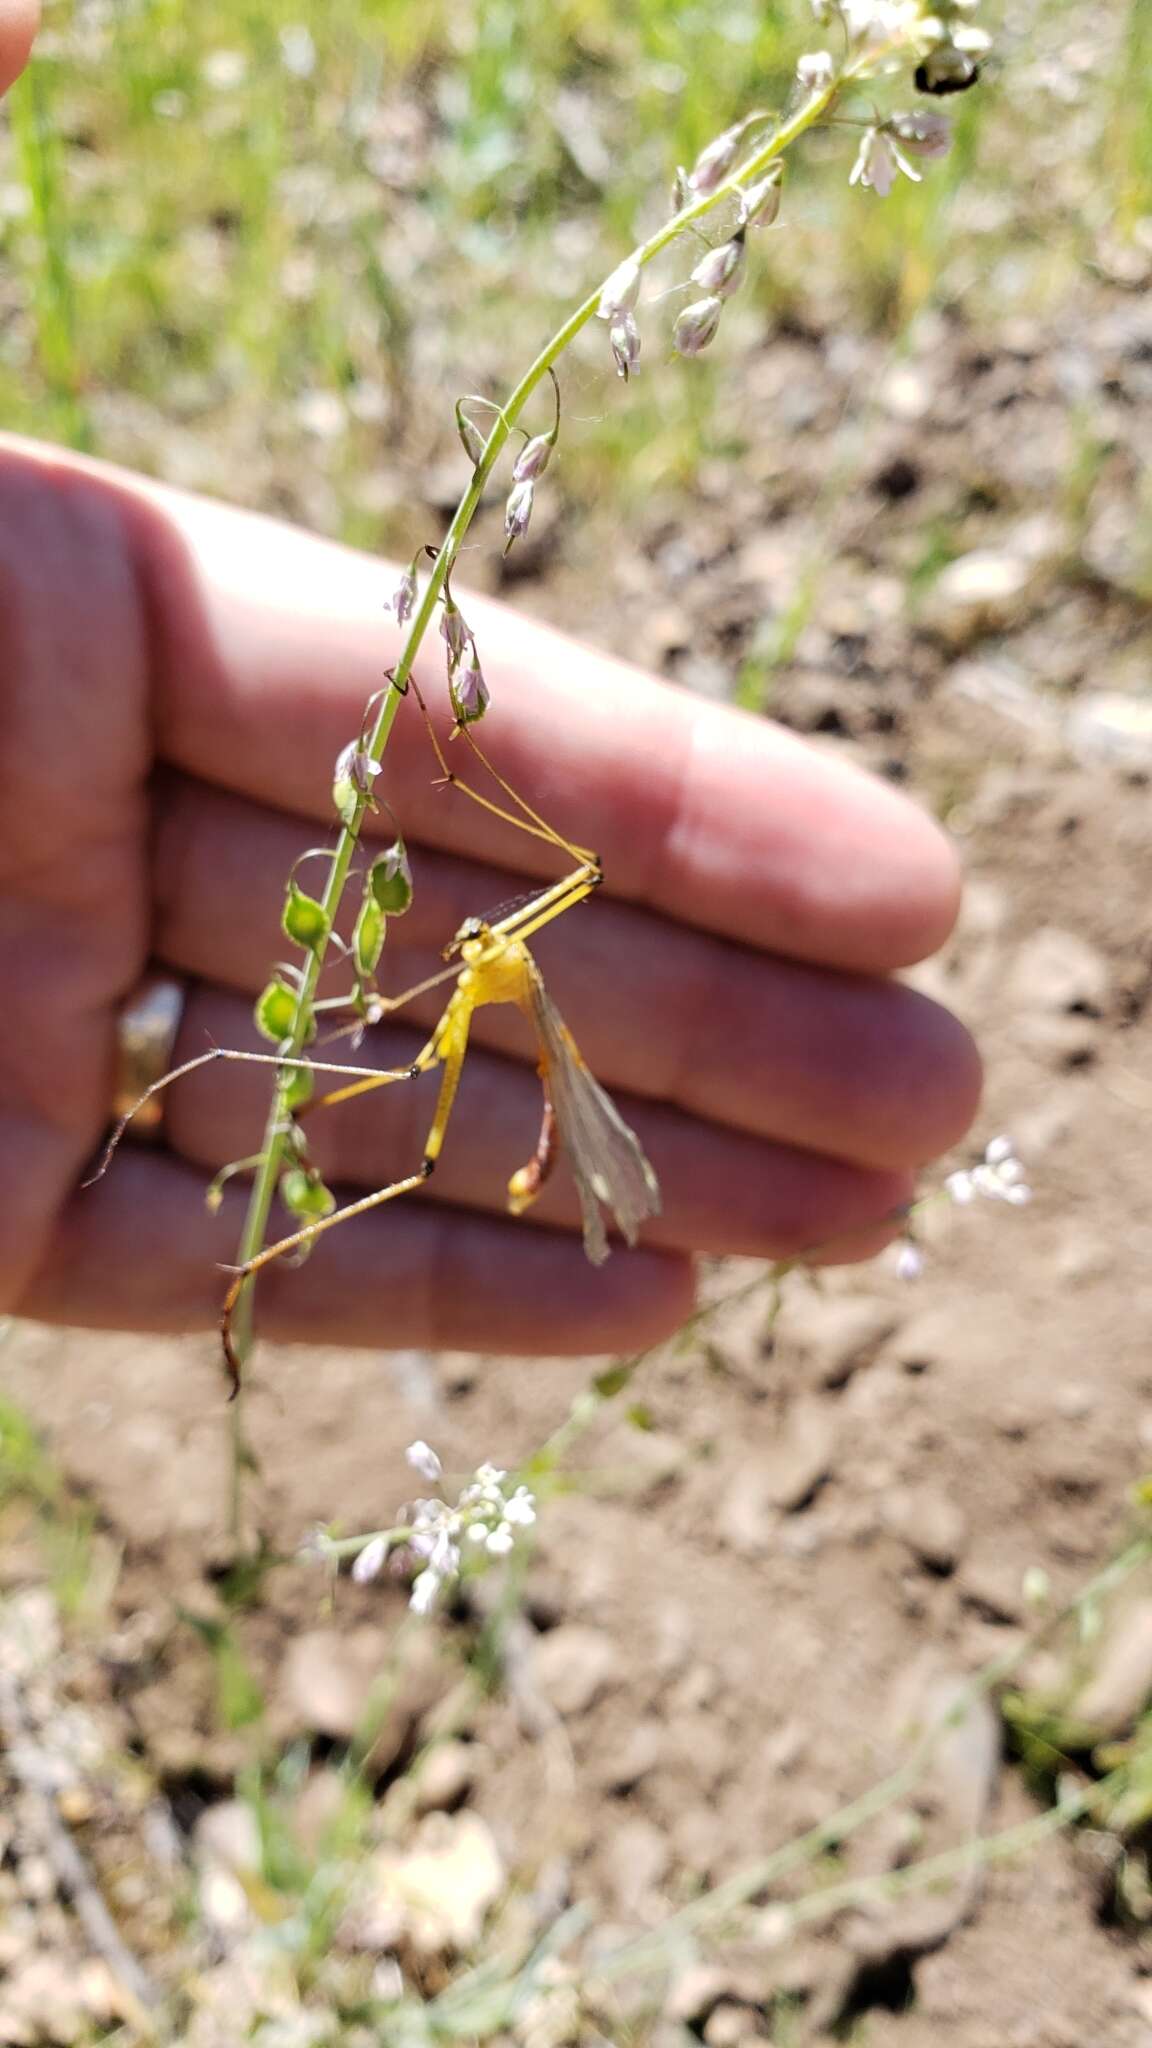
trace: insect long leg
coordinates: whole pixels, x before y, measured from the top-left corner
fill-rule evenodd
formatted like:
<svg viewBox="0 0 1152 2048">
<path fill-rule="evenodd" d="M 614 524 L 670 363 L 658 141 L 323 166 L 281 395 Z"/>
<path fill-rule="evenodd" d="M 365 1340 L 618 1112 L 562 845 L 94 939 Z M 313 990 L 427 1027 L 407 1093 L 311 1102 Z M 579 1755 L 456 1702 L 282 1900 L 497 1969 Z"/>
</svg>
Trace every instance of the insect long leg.
<svg viewBox="0 0 1152 2048">
<path fill-rule="evenodd" d="M 468 796 L 480 806 L 503 821 L 568 853 L 576 860 L 587 863 L 594 862 L 595 856 L 589 851 L 570 842 L 529 805 L 490 762 L 467 726 L 459 725 L 456 729 L 486 772 L 516 807 L 516 813 L 510 812 L 472 787 L 451 768 L 423 697 L 413 677 L 409 677 L 407 686 L 415 697 L 425 724 L 444 781 Z"/>
<path fill-rule="evenodd" d="M 272 1053 L 264 1053 L 221 1047 L 211 1047 L 203 1053 L 188 1060 L 161 1077 L 148 1088 L 114 1124 L 95 1169 L 81 1185 L 85 1188 L 91 1187 L 103 1177 L 128 1126 L 136 1115 L 171 1084 L 205 1066 L 222 1060 L 339 1075 L 373 1076 L 379 1082 L 381 1070 L 356 1067 L 345 1063 L 321 1062 L 303 1057 L 292 1059 Z M 406 1068 L 397 1075 L 384 1078 L 401 1078 L 408 1072 Z"/>
<path fill-rule="evenodd" d="M 239 1389 L 241 1367 L 232 1336 L 232 1319 L 241 1294 L 255 1274 L 292 1251 L 311 1245 L 320 1234 L 401 1196 L 418 1190 L 432 1173 L 440 1153 L 455 1098 L 467 1048 L 472 1005 L 460 1001 L 449 1008 L 431 1045 L 436 1057 L 427 1059 L 427 1067 L 442 1059 L 444 1071 L 420 1167 L 416 1171 L 382 1189 L 374 1191 L 305 1226 L 263 1250 L 237 1270 L 225 1296 L 220 1321 L 221 1341 L 234 1396 Z M 417 1068 L 377 1077 L 379 1081 L 404 1078 L 424 1069 Z"/>
</svg>

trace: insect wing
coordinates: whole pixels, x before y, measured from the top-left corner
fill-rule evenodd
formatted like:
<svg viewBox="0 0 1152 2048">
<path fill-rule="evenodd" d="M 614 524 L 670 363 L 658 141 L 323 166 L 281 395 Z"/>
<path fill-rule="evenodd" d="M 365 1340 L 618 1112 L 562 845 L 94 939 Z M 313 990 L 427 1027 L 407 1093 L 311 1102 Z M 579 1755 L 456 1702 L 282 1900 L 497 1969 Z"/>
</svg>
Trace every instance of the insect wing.
<svg viewBox="0 0 1152 2048">
<path fill-rule="evenodd" d="M 628 1244 L 634 1244 L 642 1221 L 661 1212 L 657 1179 L 637 1139 L 587 1067 L 573 1039 L 537 974 L 532 979 L 533 1014 L 546 1068 L 546 1082 L 561 1140 L 571 1167 L 581 1203 L 585 1252 L 593 1265 L 603 1263 L 610 1250 L 599 1205 L 612 1212 Z"/>
</svg>

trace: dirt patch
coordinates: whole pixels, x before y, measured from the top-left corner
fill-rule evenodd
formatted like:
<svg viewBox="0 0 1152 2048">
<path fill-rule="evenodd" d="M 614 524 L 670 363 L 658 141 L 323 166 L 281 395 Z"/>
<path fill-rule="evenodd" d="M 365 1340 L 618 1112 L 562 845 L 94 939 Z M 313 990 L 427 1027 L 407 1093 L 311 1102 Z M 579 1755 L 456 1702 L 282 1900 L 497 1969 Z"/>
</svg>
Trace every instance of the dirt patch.
<svg viewBox="0 0 1152 2048">
<path fill-rule="evenodd" d="M 1152 1089 L 1149 772 L 1136 719 L 1092 718 L 1088 689 L 1148 707 L 1152 638 L 1135 496 L 1152 431 L 1152 310 L 1102 293 L 1081 308 L 1073 373 L 1067 333 L 1019 326 L 994 341 L 935 320 L 906 359 L 817 332 L 772 337 L 730 386 L 767 426 L 753 461 L 709 466 L 697 506 L 655 505 L 626 545 L 587 529 L 516 592 L 529 608 L 644 657 L 689 686 L 745 698 L 912 787 L 962 839 L 971 886 L 955 942 L 915 978 L 974 1027 L 989 1067 L 984 1137 L 1010 1129 L 1037 1193 L 1022 1213 L 985 1205 L 929 1226 L 927 1274 L 909 1287 L 886 1266 L 794 1285 L 775 1323 L 765 1297 L 744 1302 L 643 1373 L 644 1431 L 611 1414 L 580 1447 L 581 1491 L 548 1506 L 504 1695 L 467 1710 L 462 1801 L 487 1824 L 504 1868 L 526 1886 L 586 1900 L 617 1936 L 644 1927 L 857 1796 L 899 1756 L 900 1697 L 927 1649 L 957 1679 L 1024 1638 L 1026 1575 L 1040 1568 L 1061 1600 L 1124 1538 L 1128 1493 L 1152 1450 L 1152 1230 L 1146 1194 Z M 63 1681 L 184 1814 L 224 1797 L 253 1740 L 243 1725 L 222 1729 L 211 1562 L 225 1459 L 214 1346 L 73 1337 L 24 1327 L 4 1347 L 6 1388 L 43 1425 L 54 1457 L 124 1553 L 105 1631 L 73 1648 Z M 1138 2048 L 1152 2037 L 1152 2008 L 1139 1941 L 1101 1917 L 1101 1876 L 1080 1844 L 1052 1837 L 1020 1864 L 987 1873 L 939 1927 L 842 1915 L 830 1934 L 773 1944 L 772 1926 L 683 2021 L 706 2040 L 761 2040 L 773 1998 L 843 2034 L 863 2011 L 872 2048 L 1078 2048 L 1086 2042 Z M 434 1438 L 449 1468 L 518 1460 L 557 1424 L 588 1368 L 495 1359 L 353 1356 L 292 1350 L 265 1358 L 254 1411 L 270 1540 L 290 1551 L 316 1520 L 370 1527 L 410 1491 L 401 1453 L 414 1434 Z M 330 1620 L 318 1580 L 285 1564 L 238 1635 L 282 1737 L 314 1734 L 285 1674 L 293 1647 Z M 950 1798 L 935 1781 L 843 1848 L 841 1874 L 898 1867 Z M 985 1826 L 1008 1827 L 1038 1810 L 1020 1774 L 994 1757 L 957 1779 Z M 1067 500 L 1072 382 L 1104 448 L 1090 493 Z M 340 1589 L 335 1629 L 393 1629 L 404 1609 L 401 1589 Z M 448 1650 L 393 1729 L 393 1769 L 460 1674 Z M 125 1907 L 135 1943 L 171 1971 L 178 1935 Z M 7 1582 L 21 1586 L 33 1569 L 17 1544 Z M 804 615 L 784 616 L 807 578 Z"/>
</svg>

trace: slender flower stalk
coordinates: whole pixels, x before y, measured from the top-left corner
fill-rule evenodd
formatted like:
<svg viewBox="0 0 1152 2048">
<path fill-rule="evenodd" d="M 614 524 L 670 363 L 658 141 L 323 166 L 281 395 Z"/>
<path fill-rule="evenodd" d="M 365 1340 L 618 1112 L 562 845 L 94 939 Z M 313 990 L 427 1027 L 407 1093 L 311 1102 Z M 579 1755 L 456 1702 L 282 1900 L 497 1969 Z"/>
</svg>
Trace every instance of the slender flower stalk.
<svg viewBox="0 0 1152 2048">
<path fill-rule="evenodd" d="M 428 575 L 393 676 L 393 686 L 383 694 L 363 748 L 365 781 L 382 760 L 416 657 L 435 616 L 489 478 L 513 430 L 534 393 L 575 338 L 599 312 L 612 279 L 607 279 L 582 301 L 542 349 L 493 419 L 488 437 Z M 676 215 L 648 238 L 612 276 L 626 270 L 624 299 L 632 288 L 631 264 L 639 273 L 685 231 L 716 208 L 762 180 L 777 158 L 825 115 L 842 82 L 833 75 L 767 136 L 751 157 L 704 195 L 694 195 Z M 236 1262 L 245 1266 L 264 1247 L 272 1205 L 284 1159 L 292 1069 L 286 1066 L 275 1090 L 264 1133 L 261 1165 L 255 1178 Z M 371 798 L 356 788 L 336 846 L 321 901 L 330 932 L 338 915 Z M 322 938 L 306 960 L 296 995 L 292 1025 L 280 1048 L 285 1062 L 299 1059 L 307 1043 L 328 940 Z M 251 1281 L 242 1291 L 233 1319 L 233 1342 L 241 1362 L 249 1355 L 252 1340 L 253 1290 Z"/>
<path fill-rule="evenodd" d="M 451 595 L 451 577 L 487 484 L 527 406 L 573 341 L 596 316 L 605 321 L 617 370 L 626 380 L 637 365 L 641 339 L 636 313 L 643 270 L 678 238 L 721 208 L 728 208 L 728 241 L 698 262 L 695 282 L 704 294 L 676 321 L 675 346 L 692 355 L 712 341 L 726 296 L 738 287 L 745 267 L 745 236 L 777 218 L 784 156 L 804 133 L 820 123 L 845 90 L 904 63 L 933 70 L 922 90 L 939 91 L 936 72 L 960 70 L 953 53 L 962 50 L 975 73 L 978 33 L 955 19 L 968 0 L 940 0 L 930 16 L 923 0 L 865 6 L 862 0 L 821 0 L 817 18 L 838 17 L 846 32 L 847 54 L 813 53 L 798 65 L 795 103 L 774 128 L 760 111 L 739 120 L 699 154 L 691 173 L 677 180 L 683 204 L 568 315 L 500 406 L 479 398 L 462 401 L 455 418 L 474 468 L 440 547 L 423 551 L 431 561 L 421 589 L 414 558 L 391 599 L 390 610 L 408 632 L 388 685 L 369 706 L 360 736 L 341 758 L 340 831 L 320 897 L 292 907 L 295 926 L 308 925 L 303 963 L 273 982 L 262 1000 L 282 1059 L 238 1250 L 238 1266 L 246 1269 L 265 1247 L 272 1204 L 285 1167 L 298 1166 L 308 1182 L 308 1200 L 319 1202 L 326 1191 L 312 1182 L 293 1119 L 305 1049 L 314 1034 L 319 985 L 368 813 L 376 808 L 372 789 L 421 646 L 438 615 L 448 648 L 450 697 L 459 724 L 481 716 L 489 698 L 474 642 Z M 527 529 L 537 481 L 547 467 L 559 425 L 559 409 L 552 433 L 527 438 L 517 461 L 506 509 L 506 537 L 510 545 Z M 252 1349 L 253 1275 L 240 1288 L 231 1320 L 231 1351 L 241 1365 Z M 930 120 L 910 121 L 891 132 L 914 154 L 938 154 L 942 129 Z M 384 928 L 370 917 L 357 952 L 357 999 L 366 1018 L 364 968 L 372 972 Z M 245 1461 L 239 1399 L 233 1403 L 233 1531 L 239 1537 L 240 1477 Z M 491 411 L 483 433 L 460 407 L 479 404 Z"/>
</svg>

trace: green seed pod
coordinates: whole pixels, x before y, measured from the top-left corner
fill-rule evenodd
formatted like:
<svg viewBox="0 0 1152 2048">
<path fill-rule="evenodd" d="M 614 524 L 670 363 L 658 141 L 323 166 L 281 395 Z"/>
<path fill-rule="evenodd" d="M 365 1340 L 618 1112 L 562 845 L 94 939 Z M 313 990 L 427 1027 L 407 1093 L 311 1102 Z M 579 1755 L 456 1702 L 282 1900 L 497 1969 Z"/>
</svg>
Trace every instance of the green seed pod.
<svg viewBox="0 0 1152 2048">
<path fill-rule="evenodd" d="M 383 913 L 370 893 L 366 893 L 353 932 L 353 956 L 357 970 L 364 977 L 373 975 L 381 955 L 385 939 L 386 921 Z"/>
<path fill-rule="evenodd" d="M 336 1199 L 317 1173 L 298 1166 L 290 1169 L 281 1176 L 279 1191 L 281 1200 L 290 1213 L 304 1221 L 313 1221 L 332 1214 L 336 1206 Z"/>
<path fill-rule="evenodd" d="M 314 1078 L 312 1070 L 301 1064 L 283 1069 L 283 1089 L 282 1104 L 287 1113 L 292 1114 L 310 1101 L 314 1092 Z"/>
<path fill-rule="evenodd" d="M 409 909 L 413 894 L 413 880 L 403 840 L 399 838 L 373 861 L 367 877 L 366 897 L 370 894 L 381 911 L 388 915 L 401 915 Z"/>
<path fill-rule="evenodd" d="M 282 918 L 282 926 L 288 938 L 308 951 L 315 951 L 325 943 L 330 931 L 330 920 L 321 903 L 301 890 L 293 880 L 289 885 L 288 893 Z"/>
<path fill-rule="evenodd" d="M 276 1044 L 280 1044 L 291 1035 L 295 1018 L 296 997 L 289 985 L 278 976 L 269 982 L 256 1002 L 254 1016 L 257 1028 L 265 1038 Z"/>
</svg>

